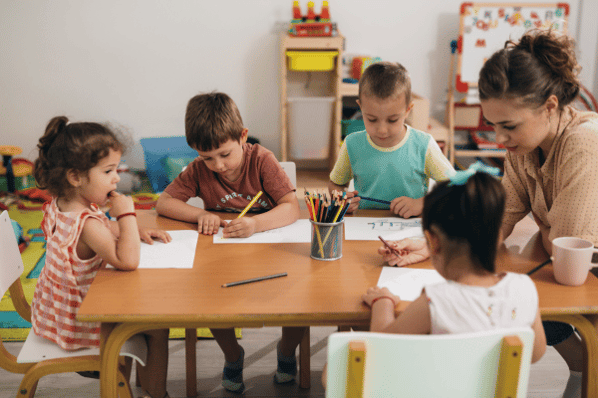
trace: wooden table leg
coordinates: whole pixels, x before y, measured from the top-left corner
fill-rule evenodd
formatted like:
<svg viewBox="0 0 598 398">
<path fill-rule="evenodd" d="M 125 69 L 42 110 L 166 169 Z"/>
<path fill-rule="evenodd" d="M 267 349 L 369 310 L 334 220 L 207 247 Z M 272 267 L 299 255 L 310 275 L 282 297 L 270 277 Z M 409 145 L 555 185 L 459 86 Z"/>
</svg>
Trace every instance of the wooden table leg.
<svg viewBox="0 0 598 398">
<path fill-rule="evenodd" d="M 311 328 L 307 327 L 304 335 L 301 341 L 299 350 L 300 368 L 300 382 L 299 384 L 301 388 L 310 388 L 310 329 Z"/>
<path fill-rule="evenodd" d="M 107 348 L 108 342 L 114 329 L 117 324 L 111 323 L 101 323 L 100 342 L 100 357 L 101 361 L 100 376 L 100 395 L 103 397 L 118 397 L 117 388 L 117 378 L 119 349 L 115 357 L 111 358 Z"/>
<path fill-rule="evenodd" d="M 582 383 L 582 397 L 589 398 L 598 397 L 598 332 L 592 323 L 582 315 L 576 314 L 571 314 L 567 315 L 554 315 L 542 316 L 543 320 L 557 321 L 570 324 L 575 327 L 582 339 L 582 342 L 585 348 L 584 353 L 584 369 Z"/>
<path fill-rule="evenodd" d="M 197 386 L 196 355 L 197 333 L 197 329 L 193 328 L 189 329 L 185 329 L 185 355 L 186 377 L 186 393 L 187 397 L 195 397 L 198 395 Z"/>
</svg>

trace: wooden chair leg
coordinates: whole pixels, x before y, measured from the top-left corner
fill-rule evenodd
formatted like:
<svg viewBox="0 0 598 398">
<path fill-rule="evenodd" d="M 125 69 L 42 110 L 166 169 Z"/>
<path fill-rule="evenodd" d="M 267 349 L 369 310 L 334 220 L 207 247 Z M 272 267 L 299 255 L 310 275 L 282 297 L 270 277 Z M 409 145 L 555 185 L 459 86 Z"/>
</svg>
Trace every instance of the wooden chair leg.
<svg viewBox="0 0 598 398">
<path fill-rule="evenodd" d="M 197 386 L 196 354 L 197 334 L 197 329 L 193 328 L 194 329 L 185 329 L 185 348 L 186 370 L 186 391 L 187 397 L 195 397 L 198 395 Z"/>
<path fill-rule="evenodd" d="M 126 380 L 129 382 L 130 378 L 132 372 L 133 358 L 128 356 L 122 356 L 119 358 L 119 362 L 121 370 Z"/>
<path fill-rule="evenodd" d="M 310 329 L 311 328 L 307 327 L 304 335 L 299 347 L 300 375 L 300 382 L 299 384 L 301 388 L 310 388 Z"/>
<path fill-rule="evenodd" d="M 19 390 L 17 396 L 19 398 L 34 398 L 38 382 L 38 380 L 36 380 L 32 383 L 25 383 L 24 379 L 19 386 Z"/>
<path fill-rule="evenodd" d="M 129 382 L 129 378 L 123 373 L 122 368 L 119 371 L 117 375 L 117 380 L 118 385 L 117 390 L 119 398 L 132 398 L 133 396 L 131 388 Z"/>
<path fill-rule="evenodd" d="M 141 387 L 141 374 L 139 373 L 143 372 L 142 366 L 138 363 L 136 363 L 136 374 L 135 383 L 136 387 Z"/>
</svg>

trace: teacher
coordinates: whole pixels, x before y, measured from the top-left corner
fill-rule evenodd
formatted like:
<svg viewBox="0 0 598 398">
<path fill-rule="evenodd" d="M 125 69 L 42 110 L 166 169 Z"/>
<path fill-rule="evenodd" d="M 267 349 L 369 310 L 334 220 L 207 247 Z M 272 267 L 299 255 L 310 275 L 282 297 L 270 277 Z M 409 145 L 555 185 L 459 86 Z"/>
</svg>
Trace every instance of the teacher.
<svg viewBox="0 0 598 398">
<path fill-rule="evenodd" d="M 503 181 L 507 197 L 501 232 L 505 238 L 511 234 L 516 223 L 531 212 L 539 228 L 545 250 L 552 254 L 552 240 L 558 237 L 571 236 L 587 239 L 598 245 L 598 115 L 593 112 L 581 112 L 570 106 L 581 89 L 577 74 L 581 69 L 576 60 L 573 39 L 550 31 L 533 31 L 524 35 L 517 44 L 508 40 L 505 47 L 486 61 L 480 73 L 478 85 L 484 120 L 496 131 L 496 141 L 507 148 Z M 554 346 L 566 362 L 571 372 L 564 397 L 574 397 L 580 395 L 583 364 L 581 341 L 570 325 L 557 322 L 544 322 L 547 343 Z"/>
<path fill-rule="evenodd" d="M 504 239 L 511 234 L 516 223 L 530 213 L 539 227 L 544 248 L 552 254 L 552 239 L 563 236 L 581 237 L 598 245 L 598 115 L 593 112 L 581 112 L 570 106 L 580 91 L 578 74 L 581 69 L 576 60 L 573 39 L 552 31 L 529 31 L 517 42 L 507 41 L 504 48 L 493 54 L 485 63 L 480 72 L 478 86 L 484 121 L 495 129 L 497 142 L 506 147 L 505 169 L 502 181 L 507 197 L 501 232 Z M 581 373 L 583 366 L 581 341 L 570 325 L 557 322 L 544 322 L 548 345 L 553 345 L 565 360 L 571 373 L 563 398 L 579 396 L 581 389 Z M 408 248 L 409 254 L 400 258 L 393 255 L 384 247 L 378 250 L 391 265 L 407 265 L 428 258 L 426 244 L 415 239 L 392 243 L 397 249 Z"/>
</svg>

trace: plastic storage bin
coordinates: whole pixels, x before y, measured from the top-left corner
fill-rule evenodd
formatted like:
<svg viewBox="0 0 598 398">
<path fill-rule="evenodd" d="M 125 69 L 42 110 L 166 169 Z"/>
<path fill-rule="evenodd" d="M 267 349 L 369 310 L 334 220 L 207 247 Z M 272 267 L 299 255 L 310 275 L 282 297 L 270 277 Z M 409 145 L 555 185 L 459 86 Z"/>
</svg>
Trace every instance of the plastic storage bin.
<svg viewBox="0 0 598 398">
<path fill-rule="evenodd" d="M 141 138 L 140 142 L 144 152 L 146 171 L 149 180 L 155 193 L 161 193 L 176 176 L 183 166 L 191 162 L 194 158 L 198 156 L 197 152 L 188 145 L 184 136 L 174 136 L 170 137 L 161 137 Z M 174 169 L 180 165 L 180 168 L 175 173 Z"/>
<path fill-rule="evenodd" d="M 335 58 L 338 54 L 338 51 L 287 51 L 286 53 L 289 60 L 289 69 L 297 71 L 330 71 L 334 69 L 334 64 Z"/>
<path fill-rule="evenodd" d="M 350 134 L 356 132 L 365 130 L 365 125 L 363 119 L 342 119 L 341 122 L 341 131 L 342 139 L 346 138 Z"/>
<path fill-rule="evenodd" d="M 333 111 L 333 106 L 335 101 L 335 97 L 288 97 L 289 107 L 289 140 L 291 157 L 297 159 L 325 159 L 329 157 L 329 148 L 331 132 L 331 126 Z"/>
</svg>

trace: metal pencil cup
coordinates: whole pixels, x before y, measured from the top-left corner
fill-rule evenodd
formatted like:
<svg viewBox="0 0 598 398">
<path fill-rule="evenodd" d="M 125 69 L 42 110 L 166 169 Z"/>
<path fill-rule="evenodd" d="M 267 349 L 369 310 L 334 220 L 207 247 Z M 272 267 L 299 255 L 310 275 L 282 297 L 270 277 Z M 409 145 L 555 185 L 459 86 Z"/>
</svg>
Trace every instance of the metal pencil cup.
<svg viewBox="0 0 598 398">
<path fill-rule="evenodd" d="M 311 257 L 315 259 L 329 261 L 336 260 L 342 257 L 343 227 L 344 220 L 336 223 L 324 223 L 311 221 Z"/>
</svg>

